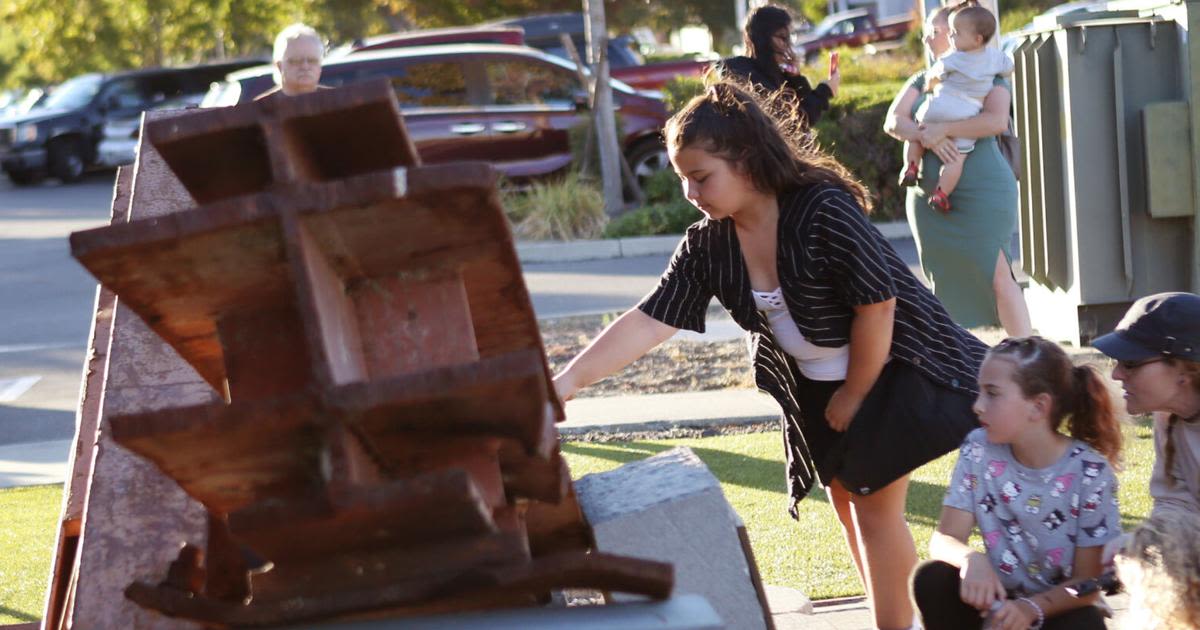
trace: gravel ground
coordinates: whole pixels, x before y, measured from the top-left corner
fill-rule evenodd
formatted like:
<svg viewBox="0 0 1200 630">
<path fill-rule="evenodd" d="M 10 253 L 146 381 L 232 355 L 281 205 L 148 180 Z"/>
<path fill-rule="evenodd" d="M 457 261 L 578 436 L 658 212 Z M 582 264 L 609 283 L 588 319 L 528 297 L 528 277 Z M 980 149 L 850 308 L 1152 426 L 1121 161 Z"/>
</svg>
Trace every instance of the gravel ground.
<svg viewBox="0 0 1200 630">
<path fill-rule="evenodd" d="M 596 383 L 576 394 L 578 398 L 590 397 L 666 393 L 728 389 L 754 389 L 748 353 L 743 339 L 717 342 L 702 342 L 669 340 L 617 374 Z M 538 321 L 552 373 L 557 372 L 588 345 L 618 314 L 571 317 Z"/>
</svg>

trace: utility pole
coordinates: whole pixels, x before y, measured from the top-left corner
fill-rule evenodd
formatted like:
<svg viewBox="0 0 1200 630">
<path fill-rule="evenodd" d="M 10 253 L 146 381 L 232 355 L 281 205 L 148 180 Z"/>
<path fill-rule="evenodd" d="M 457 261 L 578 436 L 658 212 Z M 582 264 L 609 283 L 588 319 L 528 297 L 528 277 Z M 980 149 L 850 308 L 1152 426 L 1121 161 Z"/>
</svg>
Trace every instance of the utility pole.
<svg viewBox="0 0 1200 630">
<path fill-rule="evenodd" d="M 611 86 L 609 80 L 608 55 L 600 53 L 607 47 L 607 32 L 603 0 L 584 0 L 585 16 L 585 36 L 587 40 L 588 59 L 595 76 L 594 116 L 601 168 L 602 187 L 606 211 L 610 216 L 619 212 L 623 206 L 619 149 L 616 132 Z"/>
</svg>

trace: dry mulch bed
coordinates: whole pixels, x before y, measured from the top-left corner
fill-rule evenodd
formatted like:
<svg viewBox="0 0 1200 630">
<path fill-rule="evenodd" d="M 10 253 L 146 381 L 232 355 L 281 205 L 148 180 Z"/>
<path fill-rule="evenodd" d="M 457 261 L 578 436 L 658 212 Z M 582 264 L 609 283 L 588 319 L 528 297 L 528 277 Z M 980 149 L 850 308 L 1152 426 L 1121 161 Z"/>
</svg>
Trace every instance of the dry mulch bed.
<svg viewBox="0 0 1200 630">
<path fill-rule="evenodd" d="M 749 357 L 744 339 L 714 342 L 669 340 L 623 370 L 580 391 L 576 396 L 583 397 L 669 393 L 725 389 L 754 389 Z M 619 313 L 540 320 L 539 324 L 551 370 L 555 374 L 581 352 Z"/>
</svg>

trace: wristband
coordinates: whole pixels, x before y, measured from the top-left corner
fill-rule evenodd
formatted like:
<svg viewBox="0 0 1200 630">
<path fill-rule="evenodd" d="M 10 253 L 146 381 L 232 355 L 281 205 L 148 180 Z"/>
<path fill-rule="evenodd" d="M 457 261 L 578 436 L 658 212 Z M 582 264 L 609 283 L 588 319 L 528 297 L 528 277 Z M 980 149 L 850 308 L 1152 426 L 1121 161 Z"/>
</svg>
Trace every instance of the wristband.
<svg viewBox="0 0 1200 630">
<path fill-rule="evenodd" d="M 1043 626 L 1045 620 L 1045 616 L 1043 610 L 1036 602 L 1029 598 L 1025 597 L 1019 597 L 1016 601 L 1025 603 L 1033 609 L 1037 615 L 1037 620 L 1034 624 L 1030 626 L 1030 630 L 1040 630 Z"/>
</svg>

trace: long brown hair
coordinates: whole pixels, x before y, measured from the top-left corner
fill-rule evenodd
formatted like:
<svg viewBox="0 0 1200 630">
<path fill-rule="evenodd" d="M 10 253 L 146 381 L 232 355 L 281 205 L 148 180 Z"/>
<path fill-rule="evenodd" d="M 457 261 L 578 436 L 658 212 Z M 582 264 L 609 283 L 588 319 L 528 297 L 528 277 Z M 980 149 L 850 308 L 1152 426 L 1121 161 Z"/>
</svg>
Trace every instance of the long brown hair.
<svg viewBox="0 0 1200 630">
<path fill-rule="evenodd" d="M 1113 407 L 1111 395 L 1101 375 L 1091 366 L 1075 366 L 1062 348 L 1057 344 L 1038 336 L 1006 339 L 988 351 L 987 357 L 1009 360 L 1015 364 L 1013 378 L 1027 399 L 1046 392 L 1052 400 L 1050 415 L 1053 430 L 1058 430 L 1065 420 L 1069 435 L 1088 444 L 1107 458 L 1114 468 L 1119 468 L 1122 445 L 1122 437 L 1119 421 Z"/>
<path fill-rule="evenodd" d="M 710 86 L 669 119 L 665 128 L 667 146 L 672 152 L 691 147 L 698 147 L 729 162 L 739 172 L 749 177 L 758 190 L 767 194 L 780 194 L 813 184 L 828 184 L 848 192 L 866 213 L 870 213 L 871 203 L 867 189 L 841 164 L 820 149 L 808 135 L 803 133 L 803 118 L 782 90 L 771 93 L 757 91 L 747 83 L 726 78 Z"/>
<path fill-rule="evenodd" d="M 1168 486 L 1173 486 L 1175 479 L 1171 473 L 1176 453 L 1176 446 L 1173 434 L 1175 428 L 1179 421 L 1179 416 L 1172 414 L 1168 420 L 1164 445 L 1164 469 L 1167 473 L 1166 477 Z M 1189 379 L 1194 391 L 1200 394 L 1200 363 L 1193 361 L 1172 357 L 1168 357 L 1163 361 L 1171 366 L 1179 365 L 1185 376 Z"/>
</svg>

